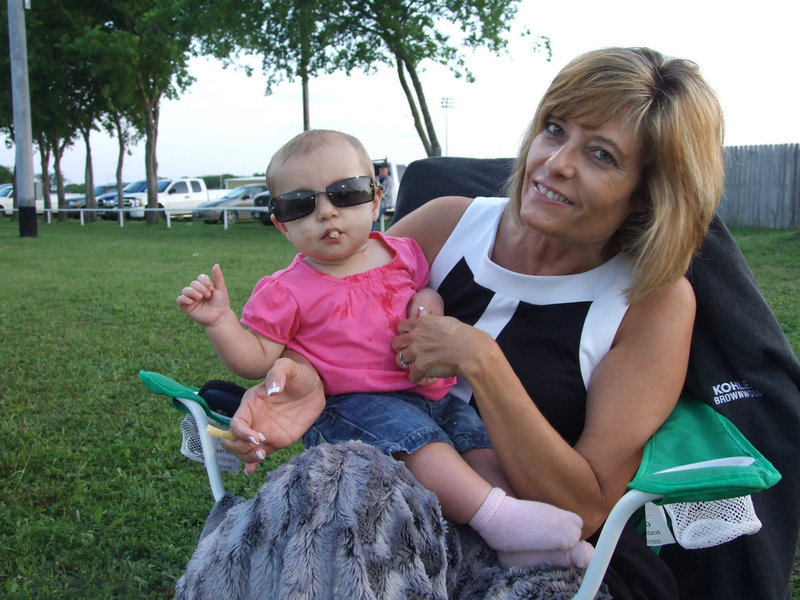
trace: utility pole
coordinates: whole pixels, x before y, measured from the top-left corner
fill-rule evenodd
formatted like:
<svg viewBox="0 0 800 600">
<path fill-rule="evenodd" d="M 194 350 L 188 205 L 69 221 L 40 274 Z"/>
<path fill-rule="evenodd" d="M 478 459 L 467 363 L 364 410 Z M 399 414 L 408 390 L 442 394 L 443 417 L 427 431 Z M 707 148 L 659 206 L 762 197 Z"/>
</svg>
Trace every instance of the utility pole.
<svg viewBox="0 0 800 600">
<path fill-rule="evenodd" d="M 441 97 L 441 106 L 445 112 L 445 156 L 449 156 L 449 126 L 448 119 L 449 111 L 454 108 L 455 103 L 453 98 L 449 97 Z"/>
<path fill-rule="evenodd" d="M 30 7 L 30 0 L 17 0 L 7 0 L 8 10 L 11 75 L 15 153 L 15 193 L 17 201 L 20 237 L 38 237 L 37 227 L 35 203 L 32 144 L 32 132 L 30 106 L 27 48 L 24 9 Z"/>
</svg>

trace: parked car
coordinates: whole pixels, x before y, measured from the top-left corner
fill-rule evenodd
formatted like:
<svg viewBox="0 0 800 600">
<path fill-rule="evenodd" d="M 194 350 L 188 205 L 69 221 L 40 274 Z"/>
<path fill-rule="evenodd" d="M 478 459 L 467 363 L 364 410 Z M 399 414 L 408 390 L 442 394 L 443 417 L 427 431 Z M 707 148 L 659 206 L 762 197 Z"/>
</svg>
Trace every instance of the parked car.
<svg viewBox="0 0 800 600">
<path fill-rule="evenodd" d="M 118 211 L 118 195 L 116 189 L 96 197 L 97 211 L 98 216 L 105 219 L 114 220 L 119 218 Z M 136 193 L 146 191 L 147 187 L 147 180 L 137 180 L 126 185 L 123 189 L 123 194 L 128 193 Z"/>
<path fill-rule="evenodd" d="M 270 207 L 270 202 L 271 196 L 269 191 L 265 191 L 255 196 L 254 201 L 254 210 L 252 213 L 253 218 L 261 221 L 263 225 L 272 225 Z"/>
<path fill-rule="evenodd" d="M 13 183 L 8 183 L 0 185 L 0 213 L 6 216 L 13 216 L 13 194 L 14 188 Z"/>
<path fill-rule="evenodd" d="M 200 178 L 180 178 L 178 179 L 159 179 L 157 187 L 158 208 L 166 209 L 171 217 L 186 216 L 191 216 L 192 210 L 200 204 L 212 200 L 204 180 Z M 126 209 L 130 209 L 129 216 L 133 219 L 141 219 L 145 217 L 146 206 L 148 201 L 146 187 L 144 191 L 124 194 L 124 205 Z"/>
<path fill-rule="evenodd" d="M 227 211 L 227 220 L 228 224 L 236 223 L 238 220 L 256 218 L 251 209 L 254 207 L 254 198 L 267 189 L 266 184 L 250 184 L 236 187 L 228 191 L 222 196 L 214 200 L 200 204 L 193 210 L 192 215 L 194 219 L 202 220 L 210 224 L 223 222 L 224 217 L 223 213 Z"/>
<path fill-rule="evenodd" d="M 69 197 L 66 201 L 66 209 L 80 209 L 86 207 L 86 194 Z M 94 196 L 96 201 L 101 196 L 112 192 L 116 193 L 116 183 L 108 183 L 95 186 L 94 191 Z M 79 218 L 80 214 L 77 210 L 72 210 L 68 212 L 68 217 L 73 218 Z"/>
<path fill-rule="evenodd" d="M 14 188 L 13 184 L 2 184 L 0 187 L 0 213 L 9 216 L 13 215 L 14 207 Z M 41 192 L 41 182 L 35 182 L 38 187 L 34 189 L 35 195 L 35 210 L 37 214 L 41 214 L 45 212 L 45 206 L 44 199 Z M 55 191 L 51 191 L 49 196 L 51 209 L 54 212 L 58 212 L 58 199 Z M 68 200 L 72 198 L 73 194 L 66 194 L 65 197 Z"/>
</svg>

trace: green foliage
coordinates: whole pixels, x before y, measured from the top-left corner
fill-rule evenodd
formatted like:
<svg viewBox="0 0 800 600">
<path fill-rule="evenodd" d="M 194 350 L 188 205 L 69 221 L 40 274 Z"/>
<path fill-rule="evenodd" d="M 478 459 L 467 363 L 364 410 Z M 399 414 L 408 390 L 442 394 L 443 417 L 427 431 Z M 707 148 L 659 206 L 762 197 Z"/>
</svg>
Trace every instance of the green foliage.
<svg viewBox="0 0 800 600">
<path fill-rule="evenodd" d="M 224 180 L 235 177 L 235 175 L 227 173 L 229 174 L 211 175 L 204 175 L 201 177 L 204 181 L 208 189 L 220 189 L 224 188 Z"/>
<path fill-rule="evenodd" d="M 9 183 L 13 182 L 14 173 L 13 172 L 13 168 L 8 167 L 0 165 L 0 184 L 5 183 Z"/>
</svg>

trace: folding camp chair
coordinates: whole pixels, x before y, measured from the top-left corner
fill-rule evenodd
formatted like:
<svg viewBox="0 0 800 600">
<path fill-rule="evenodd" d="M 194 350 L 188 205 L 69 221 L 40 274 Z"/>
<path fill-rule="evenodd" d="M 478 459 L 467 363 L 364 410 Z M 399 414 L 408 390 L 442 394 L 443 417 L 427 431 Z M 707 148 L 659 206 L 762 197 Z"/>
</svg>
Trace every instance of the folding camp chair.
<svg viewBox="0 0 800 600">
<path fill-rule="evenodd" d="M 593 558 L 585 574 L 576 600 L 592 599 L 598 591 L 623 525 L 649 501 L 674 507 L 679 503 L 682 509 L 697 513 L 692 521 L 680 524 L 682 530 L 674 534 L 685 543 L 707 545 L 722 543 L 743 533 L 753 533 L 760 525 L 751 513 L 745 515 L 748 502 L 743 497 L 769 487 L 781 479 L 776 470 L 741 434 L 727 419 L 697 399 L 683 398 L 678 404 L 674 412 L 647 445 L 640 469 L 629 485 L 629 490 L 615 506 L 602 530 Z M 206 429 L 209 424 L 226 428 L 231 418 L 214 410 L 214 394 L 203 397 L 202 388 L 186 386 L 159 373 L 140 371 L 141 382 L 152 392 L 170 397 L 177 408 L 188 413 L 196 424 L 196 430 L 184 423 L 184 446 L 200 446 L 214 500 L 219 501 L 225 492 L 220 471 L 220 460 L 230 465 L 230 458 Z M 713 503 L 723 499 L 737 499 L 732 506 Z M 677 509 L 673 508 L 673 528 L 676 521 Z M 740 513 L 732 517 L 731 510 Z"/>
</svg>

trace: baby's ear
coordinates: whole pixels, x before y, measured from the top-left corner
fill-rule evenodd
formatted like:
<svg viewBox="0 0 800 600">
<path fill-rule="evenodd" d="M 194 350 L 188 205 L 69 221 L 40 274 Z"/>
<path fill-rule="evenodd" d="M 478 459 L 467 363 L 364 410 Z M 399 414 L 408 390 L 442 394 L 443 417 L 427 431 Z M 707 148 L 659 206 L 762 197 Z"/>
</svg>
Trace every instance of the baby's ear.
<svg viewBox="0 0 800 600">
<path fill-rule="evenodd" d="M 270 215 L 271 220 L 274 226 L 285 235 L 287 233 L 287 229 L 284 223 L 278 222 L 274 216 L 275 215 Z"/>
</svg>

